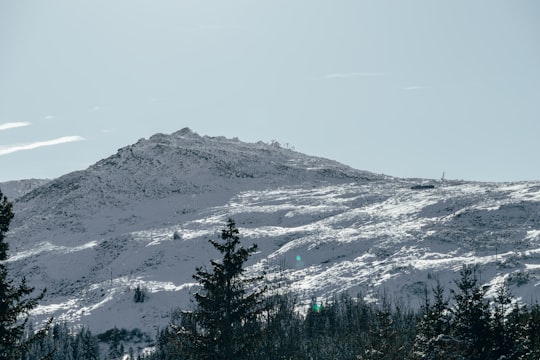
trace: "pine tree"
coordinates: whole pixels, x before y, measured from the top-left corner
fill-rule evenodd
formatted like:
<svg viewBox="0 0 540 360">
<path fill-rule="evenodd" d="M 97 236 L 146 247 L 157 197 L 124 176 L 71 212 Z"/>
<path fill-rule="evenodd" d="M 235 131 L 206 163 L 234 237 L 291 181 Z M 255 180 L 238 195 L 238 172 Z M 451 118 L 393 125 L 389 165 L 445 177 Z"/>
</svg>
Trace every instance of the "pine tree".
<svg viewBox="0 0 540 360">
<path fill-rule="evenodd" d="M 137 303 L 143 303 L 146 299 L 146 290 L 142 287 L 139 285 L 138 284 L 136 288 L 135 288 L 133 300 Z"/>
<path fill-rule="evenodd" d="M 244 264 L 257 248 L 256 244 L 246 249 L 240 245 L 239 231 L 233 220 L 229 219 L 225 228 L 221 233 L 221 241 L 209 240 L 213 247 L 219 251 L 224 257 L 219 261 L 211 260 L 212 271 L 208 271 L 203 267 L 196 268 L 196 273 L 192 276 L 199 282 L 200 290 L 194 295 L 196 306 L 192 312 L 182 312 L 180 324 L 173 325 L 176 334 L 175 339 L 179 348 L 183 349 L 184 357 L 202 359 L 247 359 L 251 358 L 262 334 L 261 326 L 258 320 L 260 315 L 264 310 L 264 294 L 267 287 L 257 285 L 263 277 L 256 277 L 248 278 L 244 276 Z"/>
<path fill-rule="evenodd" d="M 50 331 L 46 332 L 39 338 L 34 338 L 28 350 L 18 359 L 23 360 L 100 360 L 98 343 L 96 337 L 92 336 L 91 332 L 85 328 L 81 329 L 78 334 L 72 334 L 71 329 L 65 324 L 55 324 Z M 32 327 L 32 323 L 30 323 L 26 330 L 28 334 L 34 334 Z"/>
<path fill-rule="evenodd" d="M 295 312 L 296 302 L 296 298 L 288 293 L 283 294 L 276 294 L 267 298 L 266 310 L 264 314 L 264 334 L 257 358 L 262 360 L 265 359 L 300 359 L 303 353 L 302 348 L 302 318 Z"/>
<path fill-rule="evenodd" d="M 380 298 L 380 303 L 375 310 L 371 325 L 370 336 L 370 343 L 369 350 L 365 357 L 368 359 L 392 359 L 395 353 L 394 351 L 396 346 L 395 342 L 396 338 L 396 330 L 392 310 L 391 302 L 386 292 L 383 291 L 379 296 Z"/>
<path fill-rule="evenodd" d="M 421 317 L 416 325 L 417 331 L 413 348 L 412 359 L 434 360 L 439 359 L 452 359 L 454 355 L 451 350 L 452 344 L 452 339 L 450 336 L 450 320 L 448 304 L 448 300 L 445 299 L 443 287 L 438 279 L 436 279 L 436 286 L 432 288 L 433 300 L 433 305 L 431 302 L 427 286 L 424 291 L 424 303 L 421 308 Z"/>
<path fill-rule="evenodd" d="M 509 320 L 508 315 L 512 302 L 512 297 L 510 292 L 506 283 L 501 285 L 497 288 L 493 303 L 493 310 L 490 322 L 490 328 L 493 341 L 491 342 L 492 346 L 492 352 L 495 359 L 503 358 L 512 359 L 517 358 L 519 351 L 517 351 L 520 334 L 513 327 L 513 322 Z M 515 307 L 513 311 L 512 318 L 515 318 L 520 312 L 519 307 Z M 522 342 L 526 339 L 521 339 Z"/>
<path fill-rule="evenodd" d="M 507 337 L 512 340 L 505 343 L 510 343 L 511 345 L 506 354 L 506 359 L 511 360 L 540 359 L 540 349 L 534 349 L 531 342 L 530 325 L 528 322 L 529 315 L 526 310 L 525 306 L 521 306 L 516 302 L 509 313 L 506 317 L 506 324 Z M 498 357 L 503 359 L 503 356 Z"/>
<path fill-rule="evenodd" d="M 340 321 L 339 326 L 340 332 L 338 337 L 341 341 L 340 348 L 347 351 L 343 356 L 344 358 L 353 359 L 363 358 L 362 354 L 371 347 L 371 326 L 375 317 L 376 310 L 374 306 L 365 302 L 361 294 L 358 294 L 356 298 L 352 298 L 348 293 L 344 293 L 339 297 L 340 309 Z"/>
<path fill-rule="evenodd" d="M 77 359 L 92 360 L 99 360 L 99 347 L 97 339 L 94 337 L 89 329 L 84 328 L 79 331 L 76 337 L 75 342 L 75 351 L 77 355 L 76 357 Z"/>
<path fill-rule="evenodd" d="M 530 307 L 526 313 L 526 318 L 518 322 L 518 319 L 514 319 L 513 323 L 517 325 L 514 326 L 520 328 L 520 332 L 523 338 L 521 343 L 525 343 L 525 339 L 529 349 L 525 349 L 528 356 L 523 358 L 534 359 L 540 359 L 540 304 L 536 303 Z"/>
<path fill-rule="evenodd" d="M 488 359 L 491 355 L 491 351 L 489 321 L 490 315 L 489 308 L 489 304 L 485 297 L 486 291 L 479 283 L 477 266 L 464 266 L 460 272 L 461 277 L 456 283 L 458 289 L 454 294 L 455 304 L 452 311 L 454 317 L 453 330 L 453 334 L 457 345 L 454 351 L 465 359 Z"/>
<path fill-rule="evenodd" d="M 109 359 L 116 359 L 120 358 L 123 354 L 123 351 L 120 336 L 120 332 L 116 326 L 115 326 L 110 333 L 110 336 L 108 342 L 109 347 L 108 354 Z"/>
<path fill-rule="evenodd" d="M 316 298 L 312 298 L 310 305 L 305 317 L 304 323 L 305 347 L 304 351 L 307 358 L 317 360 L 326 358 L 327 345 L 326 340 L 331 336 L 327 336 L 329 320 L 328 314 L 329 312 L 328 306 L 320 302 Z"/>
<path fill-rule="evenodd" d="M 34 336 L 30 336 L 26 341 L 23 341 L 23 334 L 28 321 L 28 312 L 37 306 L 38 301 L 42 299 L 45 293 L 45 290 L 35 298 L 29 297 L 35 289 L 29 286 L 23 276 L 19 285 L 14 284 L 13 280 L 9 279 L 7 265 L 5 262 L 8 258 L 8 253 L 9 247 L 5 239 L 6 234 L 9 230 L 10 223 L 14 216 L 12 209 L 12 205 L 0 190 L 0 359 L 16 359 L 27 349 Z M 38 334 L 42 334 L 45 329 L 42 329 Z"/>
</svg>

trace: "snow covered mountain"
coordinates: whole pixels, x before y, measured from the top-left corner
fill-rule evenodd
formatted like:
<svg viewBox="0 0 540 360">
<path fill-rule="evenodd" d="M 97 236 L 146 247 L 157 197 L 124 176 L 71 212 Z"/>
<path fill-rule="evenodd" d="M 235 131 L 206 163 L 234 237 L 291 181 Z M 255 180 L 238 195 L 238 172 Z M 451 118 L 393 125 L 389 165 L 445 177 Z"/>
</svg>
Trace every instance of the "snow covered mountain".
<svg viewBox="0 0 540 360">
<path fill-rule="evenodd" d="M 219 256 L 206 241 L 216 237 L 228 217 L 235 219 L 244 244 L 258 243 L 260 251 L 250 260 L 250 272 L 267 271 L 269 278 L 280 271 L 301 299 L 324 298 L 343 291 L 359 292 L 372 299 L 382 289 L 416 305 L 429 274 L 435 274 L 450 288 L 462 264 L 480 263 L 483 283 L 496 284 L 507 278 L 518 298 L 525 302 L 537 299 L 540 270 L 540 182 L 485 183 L 399 179 L 357 170 L 330 160 L 309 156 L 272 144 L 242 142 L 236 139 L 200 136 L 187 128 L 170 135 L 158 134 L 121 149 L 114 155 L 88 168 L 42 184 L 15 199 L 15 218 L 8 237 L 11 251 L 10 265 L 18 274 L 25 275 L 37 289 L 47 287 L 47 295 L 34 314 L 38 320 L 54 314 L 57 320 L 86 325 L 96 334 L 113 327 L 140 328 L 152 335 L 157 327 L 167 324 L 169 311 L 176 306 L 188 307 L 194 269 Z M 138 285 L 147 289 L 148 297 L 144 303 L 133 302 L 133 290 Z"/>
</svg>

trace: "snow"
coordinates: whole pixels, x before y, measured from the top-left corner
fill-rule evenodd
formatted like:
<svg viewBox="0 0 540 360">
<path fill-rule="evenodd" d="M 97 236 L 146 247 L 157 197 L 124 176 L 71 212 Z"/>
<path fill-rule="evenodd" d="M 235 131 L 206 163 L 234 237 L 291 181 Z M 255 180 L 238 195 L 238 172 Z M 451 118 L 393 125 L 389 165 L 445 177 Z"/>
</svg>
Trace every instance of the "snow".
<svg viewBox="0 0 540 360">
<path fill-rule="evenodd" d="M 79 246 L 70 247 L 66 246 L 57 246 L 51 243 L 46 241 L 41 243 L 36 244 L 33 248 L 25 251 L 20 251 L 15 254 L 10 256 L 5 262 L 13 262 L 21 260 L 30 257 L 39 255 L 42 253 L 46 252 L 65 253 L 63 254 L 76 252 L 88 249 L 95 247 L 99 243 L 96 241 L 91 241 L 87 243 L 83 244 Z"/>
<path fill-rule="evenodd" d="M 40 321 L 51 315 L 73 325 L 88 325 L 95 334 L 114 327 L 139 328 L 153 336 L 156 329 L 167 324 L 170 311 L 176 307 L 190 307 L 190 295 L 196 285 L 191 276 L 197 268 L 220 256 L 206 240 L 217 238 L 228 217 L 235 219 L 244 245 L 258 244 L 259 250 L 250 261 L 248 271 L 254 273 L 267 272 L 269 279 L 284 276 L 291 289 L 297 293 L 302 304 L 313 298 L 324 299 L 342 291 L 364 294 L 367 300 L 375 300 L 378 290 L 401 297 L 416 305 L 421 295 L 419 284 L 428 281 L 428 274 L 435 275 L 451 288 L 463 264 L 480 264 L 483 283 L 494 285 L 505 279 L 519 279 L 511 285 L 517 298 L 536 299 L 540 274 L 540 182 L 506 183 L 484 183 L 456 181 L 432 182 L 434 189 L 413 190 L 419 179 L 397 179 L 352 169 L 333 161 L 312 157 L 265 143 L 252 144 L 224 138 L 202 137 L 185 128 L 171 135 L 158 134 L 121 149 L 114 155 L 84 170 L 41 184 L 15 200 L 16 217 L 8 239 L 11 251 L 10 266 L 38 289 L 47 287 L 47 295 L 33 315 Z M 149 297 L 144 303 L 133 303 L 133 289 L 139 285 L 147 289 Z"/>
</svg>

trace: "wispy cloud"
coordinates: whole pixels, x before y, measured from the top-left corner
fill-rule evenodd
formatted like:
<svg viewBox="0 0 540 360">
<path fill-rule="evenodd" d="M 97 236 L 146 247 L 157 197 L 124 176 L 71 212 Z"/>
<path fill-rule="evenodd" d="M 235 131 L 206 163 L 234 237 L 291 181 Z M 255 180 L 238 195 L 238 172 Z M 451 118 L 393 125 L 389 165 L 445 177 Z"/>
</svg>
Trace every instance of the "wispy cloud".
<svg viewBox="0 0 540 360">
<path fill-rule="evenodd" d="M 55 118 L 56 117 L 52 115 L 48 115 L 43 118 L 45 120 L 51 120 Z"/>
<path fill-rule="evenodd" d="M 403 87 L 400 89 L 407 91 L 411 91 L 427 89 L 432 88 L 429 86 L 406 86 L 408 87 Z"/>
<path fill-rule="evenodd" d="M 67 136 L 59 138 L 51 140 L 42 141 L 26 144 L 12 145 L 4 146 L 0 146 L 0 156 L 9 154 L 20 151 L 27 150 L 31 150 L 36 149 L 41 147 L 57 145 L 66 143 L 82 141 L 86 139 L 80 136 Z"/>
<path fill-rule="evenodd" d="M 28 126 L 32 124 L 29 122 L 10 122 L 6 123 L 0 124 L 0 131 L 11 129 L 15 128 Z"/>
</svg>

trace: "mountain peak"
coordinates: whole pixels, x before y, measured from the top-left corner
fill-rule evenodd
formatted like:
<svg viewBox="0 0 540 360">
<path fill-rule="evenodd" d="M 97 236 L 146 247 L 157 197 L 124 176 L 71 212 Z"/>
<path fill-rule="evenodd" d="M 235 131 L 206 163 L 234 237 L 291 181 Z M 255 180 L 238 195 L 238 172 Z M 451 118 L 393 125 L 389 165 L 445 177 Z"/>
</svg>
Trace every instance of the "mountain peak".
<svg viewBox="0 0 540 360">
<path fill-rule="evenodd" d="M 376 180 L 384 177 L 364 171 L 356 170 L 332 160 L 310 156 L 283 148 L 274 143 L 249 143 L 223 137 L 200 136 L 187 127 L 170 135 L 157 134 L 120 149 L 117 153 L 83 170 L 67 174 L 33 190 L 17 199 L 19 207 L 18 218 L 30 224 L 21 231 L 27 234 L 44 232 L 41 227 L 52 221 L 68 229 L 76 229 L 77 235 L 72 232 L 69 240 L 70 244 L 86 240 L 92 236 L 86 227 L 76 227 L 90 217 L 94 218 L 93 233 L 101 236 L 118 227 L 115 218 L 120 212 L 130 224 L 129 230 L 144 228 L 147 224 L 133 220 L 131 212 L 135 208 L 144 207 L 147 202 L 166 200 L 182 209 L 193 208 L 192 196 L 205 197 L 208 205 L 218 205 L 240 191 L 249 191 L 278 186 L 303 186 L 307 184 L 332 184 Z M 103 208 L 114 209 L 118 214 L 111 216 L 102 212 Z M 43 217 L 46 212 L 51 218 Z M 170 208 L 172 213 L 178 210 Z"/>
<path fill-rule="evenodd" d="M 172 134 L 175 137 L 189 137 L 200 138 L 200 135 L 197 133 L 193 131 L 188 127 L 185 127 L 180 130 L 177 131 Z"/>
<path fill-rule="evenodd" d="M 208 185 L 208 181 L 216 184 L 223 182 L 223 178 L 257 178 L 259 182 L 265 179 L 275 183 L 277 178 L 287 179 L 287 183 L 300 183 L 317 179 L 321 181 L 340 178 L 347 181 L 380 179 L 380 176 L 364 171 L 356 170 L 332 160 L 307 155 L 281 147 L 276 141 L 269 144 L 263 142 L 251 143 L 241 141 L 236 138 L 230 139 L 222 136 L 214 137 L 200 135 L 186 127 L 170 135 L 159 133 L 152 136 L 148 139 L 141 139 L 136 144 L 124 147 L 116 154 L 93 165 L 90 169 L 109 167 L 111 172 L 128 171 L 130 179 L 135 174 L 140 174 L 142 183 L 153 177 L 168 178 L 187 179 L 190 184 Z M 121 186 L 126 187 L 125 180 Z"/>
</svg>

